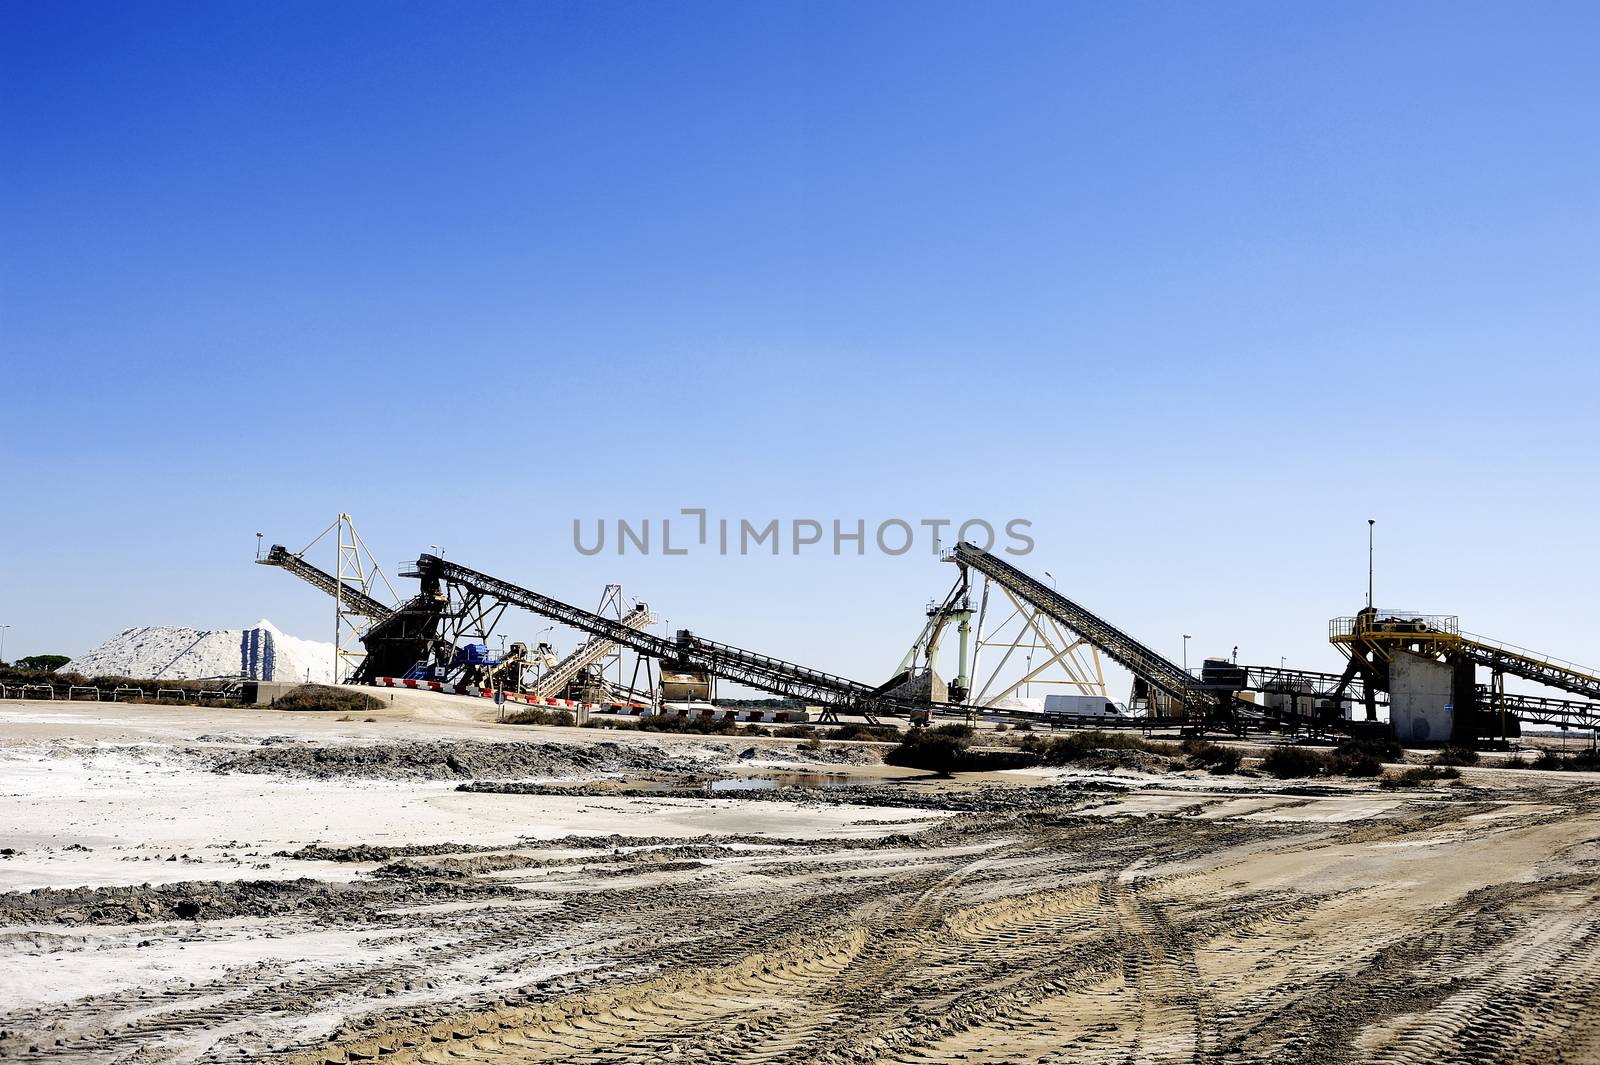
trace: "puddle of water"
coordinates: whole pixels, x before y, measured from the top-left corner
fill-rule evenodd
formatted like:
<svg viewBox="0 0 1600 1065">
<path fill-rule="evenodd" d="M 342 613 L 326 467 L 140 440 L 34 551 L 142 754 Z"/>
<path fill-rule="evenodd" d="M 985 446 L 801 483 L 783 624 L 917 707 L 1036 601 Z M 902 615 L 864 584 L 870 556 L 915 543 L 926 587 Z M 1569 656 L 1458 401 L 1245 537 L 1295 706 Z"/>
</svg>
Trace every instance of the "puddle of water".
<svg viewBox="0 0 1600 1065">
<path fill-rule="evenodd" d="M 756 791 L 770 790 L 783 787 L 806 788 L 828 788 L 847 787 L 862 781 L 844 774 L 830 774 L 794 772 L 771 774 L 759 777 L 748 777 L 713 781 L 708 786 L 708 790 L 713 793 Z"/>
</svg>

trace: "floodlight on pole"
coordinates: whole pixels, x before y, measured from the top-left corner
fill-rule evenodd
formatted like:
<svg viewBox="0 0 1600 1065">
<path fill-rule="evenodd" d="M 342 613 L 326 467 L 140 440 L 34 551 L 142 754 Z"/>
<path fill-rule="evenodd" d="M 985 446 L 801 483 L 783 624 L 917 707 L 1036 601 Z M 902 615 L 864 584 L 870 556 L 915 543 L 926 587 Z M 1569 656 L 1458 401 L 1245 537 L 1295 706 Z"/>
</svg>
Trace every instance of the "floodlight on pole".
<svg viewBox="0 0 1600 1065">
<path fill-rule="evenodd" d="M 1370 610 L 1374 607 L 1373 584 L 1373 559 L 1374 533 L 1375 519 L 1369 519 L 1369 585 L 1367 599 L 1367 606 Z"/>
</svg>

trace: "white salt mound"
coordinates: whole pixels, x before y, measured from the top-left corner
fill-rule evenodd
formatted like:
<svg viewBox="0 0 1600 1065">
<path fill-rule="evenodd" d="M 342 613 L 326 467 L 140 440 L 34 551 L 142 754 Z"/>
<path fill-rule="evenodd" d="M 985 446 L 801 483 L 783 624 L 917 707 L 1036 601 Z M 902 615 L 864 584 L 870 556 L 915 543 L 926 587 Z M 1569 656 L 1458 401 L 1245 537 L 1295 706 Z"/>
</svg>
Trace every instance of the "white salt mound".
<svg viewBox="0 0 1600 1065">
<path fill-rule="evenodd" d="M 264 618 L 248 629 L 201 630 L 170 626 L 150 626 L 127 629 L 62 667 L 62 672 L 76 672 L 91 676 L 124 676 L 143 679 L 203 679 L 306 680 L 321 683 L 333 682 L 333 644 L 306 640 L 284 634 Z"/>
</svg>

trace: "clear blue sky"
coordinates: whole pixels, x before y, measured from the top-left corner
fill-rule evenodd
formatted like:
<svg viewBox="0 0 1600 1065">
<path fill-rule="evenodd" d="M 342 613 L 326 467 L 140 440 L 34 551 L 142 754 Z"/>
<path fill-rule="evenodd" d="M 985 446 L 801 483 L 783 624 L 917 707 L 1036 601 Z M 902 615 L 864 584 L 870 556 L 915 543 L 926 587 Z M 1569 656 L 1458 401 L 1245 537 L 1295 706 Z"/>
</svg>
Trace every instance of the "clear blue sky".
<svg viewBox="0 0 1600 1065">
<path fill-rule="evenodd" d="M 0 31 L 0 354 L 5 364 L 0 604 L 9 654 L 80 651 L 131 624 L 244 625 L 265 614 L 294 634 L 328 639 L 328 602 L 283 575 L 249 565 L 257 530 L 296 547 L 346 509 L 387 561 L 443 543 L 452 557 L 583 603 L 611 579 L 704 634 L 874 680 L 897 660 L 951 572 L 920 553 L 900 558 L 579 558 L 569 545 L 573 517 L 655 517 L 689 505 L 736 517 L 1028 517 L 1039 545 L 1027 566 L 1176 657 L 1185 631 L 1196 655 L 1241 645 L 1242 659 L 1330 667 L 1325 620 L 1361 605 L 1367 519 L 1379 518 L 1379 603 L 1462 615 L 1465 626 L 1578 660 L 1600 660 L 1596 432 L 1600 417 L 1600 10 L 1588 3 L 851 4 L 6 3 Z"/>
</svg>

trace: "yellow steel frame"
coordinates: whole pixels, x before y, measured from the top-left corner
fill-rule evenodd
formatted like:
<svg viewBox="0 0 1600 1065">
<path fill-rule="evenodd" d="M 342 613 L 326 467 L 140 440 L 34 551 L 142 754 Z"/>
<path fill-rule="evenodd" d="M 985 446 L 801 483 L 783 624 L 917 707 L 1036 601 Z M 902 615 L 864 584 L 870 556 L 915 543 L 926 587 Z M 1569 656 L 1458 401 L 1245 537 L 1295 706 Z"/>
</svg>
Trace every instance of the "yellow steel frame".
<svg viewBox="0 0 1600 1065">
<path fill-rule="evenodd" d="M 1329 641 L 1348 656 L 1354 657 L 1359 649 L 1370 649 L 1386 661 L 1390 660 L 1395 647 L 1414 648 L 1445 655 L 1464 646 L 1457 618 L 1440 616 L 1380 617 L 1370 614 L 1362 614 L 1354 617 L 1335 618 L 1330 622 Z"/>
</svg>

